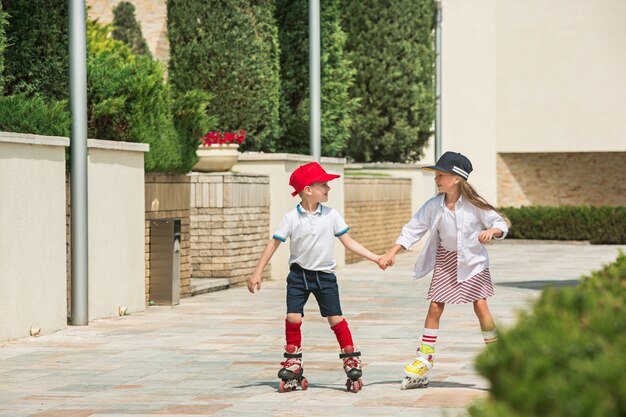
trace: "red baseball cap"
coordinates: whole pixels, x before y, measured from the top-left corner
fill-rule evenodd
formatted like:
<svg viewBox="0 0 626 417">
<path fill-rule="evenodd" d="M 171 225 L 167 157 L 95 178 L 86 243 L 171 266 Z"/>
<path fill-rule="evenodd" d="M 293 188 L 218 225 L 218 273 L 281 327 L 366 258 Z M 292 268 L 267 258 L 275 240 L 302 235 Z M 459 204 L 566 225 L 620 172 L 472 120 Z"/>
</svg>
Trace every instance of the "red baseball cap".
<svg viewBox="0 0 626 417">
<path fill-rule="evenodd" d="M 319 163 L 315 162 L 309 163 L 299 167 L 291 174 L 290 178 L 289 185 L 293 187 L 295 191 L 291 193 L 294 196 L 301 192 L 305 187 L 317 182 L 326 182 L 340 177 L 340 175 L 332 174 L 328 174 Z"/>
</svg>

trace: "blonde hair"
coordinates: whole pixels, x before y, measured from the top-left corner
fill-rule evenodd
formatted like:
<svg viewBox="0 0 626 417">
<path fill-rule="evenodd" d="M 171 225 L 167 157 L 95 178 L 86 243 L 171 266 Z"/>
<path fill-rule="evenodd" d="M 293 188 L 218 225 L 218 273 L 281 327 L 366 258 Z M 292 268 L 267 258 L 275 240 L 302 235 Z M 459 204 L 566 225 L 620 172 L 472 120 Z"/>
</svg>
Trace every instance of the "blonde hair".
<svg viewBox="0 0 626 417">
<path fill-rule="evenodd" d="M 468 182 L 461 178 L 460 187 L 461 194 L 465 200 L 466 199 L 472 204 L 477 207 L 484 210 L 492 210 L 497 212 L 505 221 L 510 228 L 511 222 L 509 218 L 504 214 L 500 212 L 475 191 L 475 190 Z"/>
</svg>

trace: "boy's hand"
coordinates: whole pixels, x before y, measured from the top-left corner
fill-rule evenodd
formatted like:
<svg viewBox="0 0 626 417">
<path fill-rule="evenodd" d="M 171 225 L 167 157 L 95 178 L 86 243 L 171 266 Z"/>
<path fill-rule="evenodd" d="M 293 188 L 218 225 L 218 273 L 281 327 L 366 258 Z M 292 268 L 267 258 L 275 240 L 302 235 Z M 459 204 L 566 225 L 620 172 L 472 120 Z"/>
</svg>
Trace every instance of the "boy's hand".
<svg viewBox="0 0 626 417">
<path fill-rule="evenodd" d="M 262 280 L 261 275 L 252 275 L 247 282 L 247 286 L 250 293 L 255 293 L 255 290 L 260 290 L 261 288 L 261 282 Z"/>
<path fill-rule="evenodd" d="M 379 261 L 379 267 L 384 270 L 390 266 L 393 266 L 395 262 L 395 255 L 394 255 L 387 253 L 381 257 Z"/>
</svg>

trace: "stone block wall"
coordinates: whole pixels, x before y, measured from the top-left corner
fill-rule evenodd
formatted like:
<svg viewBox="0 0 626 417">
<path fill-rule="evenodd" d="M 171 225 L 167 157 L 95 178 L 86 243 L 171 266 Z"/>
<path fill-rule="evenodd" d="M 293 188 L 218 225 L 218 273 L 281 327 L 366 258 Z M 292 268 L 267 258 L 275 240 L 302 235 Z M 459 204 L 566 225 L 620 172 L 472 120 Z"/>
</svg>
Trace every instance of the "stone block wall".
<svg viewBox="0 0 626 417">
<path fill-rule="evenodd" d="M 151 220 L 172 219 L 181 219 L 180 262 L 180 298 L 190 296 L 191 266 L 190 241 L 190 176 L 147 173 L 145 177 L 145 293 L 146 303 L 150 302 L 150 287 L 151 265 L 150 237 Z"/>
<path fill-rule="evenodd" d="M 270 237 L 269 224 L 270 220 L 269 207 L 269 180 L 267 176 L 226 173 L 194 173 L 191 174 L 190 214 L 191 265 L 193 278 L 227 278 L 232 285 L 245 282 L 253 272 L 264 248 Z M 263 279 L 270 279 L 270 270 L 269 265 L 263 272 Z"/>
<path fill-rule="evenodd" d="M 392 245 L 399 234 L 402 227 L 411 218 L 411 179 L 403 178 L 365 177 L 345 177 L 345 220 L 351 228 L 349 233 L 356 240 L 374 253 L 382 254 Z M 346 250 L 346 263 L 359 262 L 362 258 Z"/>
<path fill-rule="evenodd" d="M 516 207 L 534 205 L 550 206 L 573 205 L 608 206 L 626 205 L 626 152 L 566 152 L 562 153 L 501 153 L 497 155 L 498 206 L 509 206 Z"/>
</svg>

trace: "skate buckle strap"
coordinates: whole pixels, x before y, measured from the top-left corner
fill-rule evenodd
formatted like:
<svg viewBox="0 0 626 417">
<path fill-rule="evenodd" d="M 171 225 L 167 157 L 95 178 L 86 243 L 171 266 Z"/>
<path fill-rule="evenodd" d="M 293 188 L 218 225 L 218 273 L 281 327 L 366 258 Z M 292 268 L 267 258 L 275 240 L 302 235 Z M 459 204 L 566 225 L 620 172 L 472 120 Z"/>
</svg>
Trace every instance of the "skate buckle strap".
<svg viewBox="0 0 626 417">
<path fill-rule="evenodd" d="M 352 353 L 343 353 L 339 354 L 339 358 L 342 359 L 350 357 L 356 357 L 361 356 L 361 352 L 360 351 L 356 351 Z"/>
<path fill-rule="evenodd" d="M 432 364 L 427 358 L 420 356 L 419 356 L 415 358 L 415 361 L 419 361 L 423 363 L 426 367 L 428 370 L 432 369 Z"/>
<path fill-rule="evenodd" d="M 285 352 L 283 356 L 285 357 L 283 358 L 302 358 L 302 352 L 298 353 L 289 353 Z"/>
</svg>

